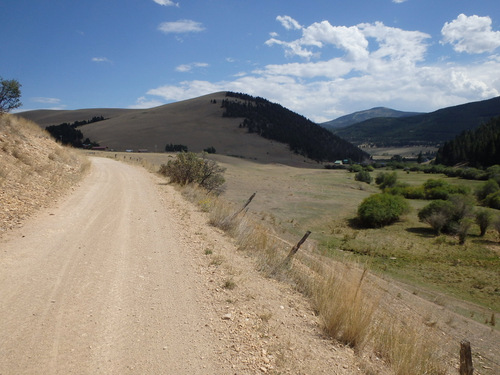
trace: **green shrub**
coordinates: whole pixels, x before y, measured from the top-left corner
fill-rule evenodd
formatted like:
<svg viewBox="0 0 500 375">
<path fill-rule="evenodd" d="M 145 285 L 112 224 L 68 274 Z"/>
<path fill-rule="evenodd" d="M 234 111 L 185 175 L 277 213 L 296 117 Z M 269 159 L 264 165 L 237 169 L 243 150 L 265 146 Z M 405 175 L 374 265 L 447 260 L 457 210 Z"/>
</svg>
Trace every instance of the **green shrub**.
<svg viewBox="0 0 500 375">
<path fill-rule="evenodd" d="M 365 166 L 364 170 L 369 172 L 373 172 L 375 168 L 371 165 L 366 165 L 368 166 Z"/>
<path fill-rule="evenodd" d="M 500 187 L 497 181 L 493 179 L 489 179 L 489 180 L 485 182 L 477 189 L 476 188 L 475 194 L 478 200 L 483 203 L 488 195 L 492 194 L 500 190 Z"/>
<path fill-rule="evenodd" d="M 484 203 L 485 206 L 496 209 L 500 209 L 500 190 L 490 194 L 485 198 Z"/>
<path fill-rule="evenodd" d="M 225 169 L 219 166 L 215 161 L 207 159 L 203 157 L 199 157 L 195 154 L 190 152 L 183 152 L 178 154 L 175 160 L 171 160 L 166 164 L 162 164 L 160 168 L 159 173 L 169 177 L 171 182 L 181 185 L 193 184 L 197 184 L 210 192 L 214 192 L 218 193 L 222 192 L 222 186 L 225 181 L 223 175 Z"/>
<path fill-rule="evenodd" d="M 451 233 L 456 232 L 459 227 L 461 227 L 461 222 L 465 219 L 471 216 L 473 205 L 471 197 L 458 194 L 449 197 L 449 200 L 434 200 L 420 210 L 418 216 L 420 221 L 428 223 L 435 230 L 437 234 L 444 232 Z"/>
<path fill-rule="evenodd" d="M 369 172 L 364 170 L 363 170 L 356 173 L 355 178 L 356 181 L 364 182 L 368 184 L 370 184 L 371 183 L 373 179 Z"/>
<path fill-rule="evenodd" d="M 450 201 L 444 200 L 434 200 L 424 207 L 419 211 L 418 216 L 419 220 L 428 224 L 439 234 L 444 230 L 450 230 L 449 226 L 451 223 L 453 216 L 454 209 L 453 205 Z"/>
<path fill-rule="evenodd" d="M 485 209 L 481 209 L 475 212 L 475 220 L 480 229 L 480 236 L 484 236 L 486 232 L 492 221 L 493 217 L 491 212 Z"/>
<path fill-rule="evenodd" d="M 453 185 L 441 179 L 428 179 L 423 185 L 424 192 L 425 194 L 425 198 L 431 200 L 436 199 L 447 200 L 451 195 L 458 194 L 469 194 L 470 191 L 468 187 L 461 185 Z"/>
<path fill-rule="evenodd" d="M 425 199 L 425 192 L 423 186 L 406 186 L 404 190 L 403 195 L 405 198 L 410 199 Z"/>
<path fill-rule="evenodd" d="M 364 168 L 360 165 L 358 164 L 353 164 L 348 167 L 349 172 L 358 173 L 362 171 L 363 169 Z"/>
<path fill-rule="evenodd" d="M 378 187 L 383 190 L 387 188 L 390 188 L 395 186 L 397 182 L 397 173 L 395 172 L 380 172 L 377 176 L 375 180 L 376 184 L 380 186 Z"/>
<path fill-rule="evenodd" d="M 409 205 L 403 197 L 396 195 L 392 195 L 383 193 L 370 196 L 363 201 L 358 208 L 358 218 L 361 224 L 367 227 L 381 227 L 392 223 L 399 220 L 400 216 L 408 212 L 409 212 Z"/>
</svg>

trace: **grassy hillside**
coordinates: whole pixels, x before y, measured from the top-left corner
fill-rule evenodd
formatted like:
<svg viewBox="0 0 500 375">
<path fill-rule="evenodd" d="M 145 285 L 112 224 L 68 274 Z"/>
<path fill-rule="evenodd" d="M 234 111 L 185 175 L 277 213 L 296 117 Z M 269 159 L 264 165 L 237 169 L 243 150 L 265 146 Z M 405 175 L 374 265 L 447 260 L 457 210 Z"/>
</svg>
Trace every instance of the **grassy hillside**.
<svg viewBox="0 0 500 375">
<path fill-rule="evenodd" d="M 39 208 L 50 202 L 79 179 L 89 164 L 85 158 L 73 150 L 60 146 L 49 135 L 32 122 L 10 115 L 0 115 L 0 236 L 8 229 L 17 226 Z"/>
<path fill-rule="evenodd" d="M 247 129 L 250 134 L 256 133 L 265 138 L 277 141 L 286 144 L 295 153 L 320 162 L 325 161 L 333 162 L 337 160 L 351 159 L 357 163 L 369 159 L 369 155 L 363 151 L 304 117 L 293 112 L 277 104 L 261 98 L 239 93 L 228 92 L 222 104 L 225 110 L 224 116 L 234 118 L 245 118 L 238 127 Z"/>
<path fill-rule="evenodd" d="M 380 147 L 414 145 L 439 145 L 464 131 L 478 126 L 488 121 L 492 118 L 500 115 L 500 97 L 442 109 L 431 113 L 408 117 L 398 118 L 375 118 L 343 128 L 333 130 L 334 133 L 355 144 L 363 144 L 372 143 Z"/>
<path fill-rule="evenodd" d="M 88 120 L 95 116 L 103 116 L 106 120 L 78 127 L 83 134 L 83 139 L 87 138 L 113 150 L 120 151 L 146 149 L 152 152 L 163 152 L 167 144 L 186 145 L 189 151 L 200 152 L 212 146 L 220 154 L 236 156 L 261 162 L 308 166 L 314 165 L 319 166 L 316 162 L 306 156 L 293 153 L 285 140 L 267 139 L 256 132 L 250 134 L 247 128 L 240 127 L 244 117 L 222 117 L 225 110 L 221 105 L 226 96 L 226 92 L 220 92 L 192 99 L 153 108 L 136 110 L 124 109 L 90 109 L 71 111 L 50 111 L 44 110 L 24 112 L 19 115 L 38 123 L 43 127 L 77 121 Z M 328 133 L 318 141 L 309 131 L 298 137 L 301 141 L 308 138 L 314 139 L 311 144 L 322 144 L 327 137 L 334 138 Z M 350 149 L 356 150 L 361 155 L 367 155 L 345 142 Z M 330 150 L 337 147 L 333 144 L 327 144 Z M 338 158 L 349 158 L 349 154 Z M 295 118 L 302 117 L 294 113 Z M 323 131 L 317 124 L 312 124 Z"/>
</svg>

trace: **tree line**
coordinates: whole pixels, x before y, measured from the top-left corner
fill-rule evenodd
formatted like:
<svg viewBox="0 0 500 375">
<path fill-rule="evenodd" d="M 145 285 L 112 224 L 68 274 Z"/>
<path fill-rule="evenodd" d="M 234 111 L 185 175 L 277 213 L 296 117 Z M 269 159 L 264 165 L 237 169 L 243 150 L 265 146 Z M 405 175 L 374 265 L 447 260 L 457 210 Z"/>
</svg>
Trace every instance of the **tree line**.
<svg viewBox="0 0 500 375">
<path fill-rule="evenodd" d="M 318 162 L 350 159 L 359 162 L 369 159 L 369 155 L 355 146 L 304 117 L 285 108 L 278 104 L 270 102 L 263 98 L 240 93 L 228 92 L 225 96 L 232 99 L 224 99 L 221 105 L 224 110 L 223 117 L 244 118 L 239 127 L 246 128 L 249 133 L 255 133 L 265 138 L 287 144 L 291 151 L 309 158 Z"/>
<path fill-rule="evenodd" d="M 438 151 L 436 157 L 436 164 L 441 164 L 449 166 L 465 163 L 473 167 L 488 167 L 496 164 L 500 164 L 500 117 L 496 117 L 474 129 L 465 131 L 458 136 L 444 144 Z"/>
<path fill-rule="evenodd" d="M 89 148 L 99 146 L 99 143 L 93 142 L 88 138 L 83 141 L 83 133 L 77 129 L 78 127 L 97 122 L 105 120 L 104 116 L 95 116 L 88 120 L 76 121 L 72 123 L 62 123 L 58 125 L 50 125 L 45 128 L 55 139 L 66 145 L 70 145 L 77 148 Z"/>
</svg>

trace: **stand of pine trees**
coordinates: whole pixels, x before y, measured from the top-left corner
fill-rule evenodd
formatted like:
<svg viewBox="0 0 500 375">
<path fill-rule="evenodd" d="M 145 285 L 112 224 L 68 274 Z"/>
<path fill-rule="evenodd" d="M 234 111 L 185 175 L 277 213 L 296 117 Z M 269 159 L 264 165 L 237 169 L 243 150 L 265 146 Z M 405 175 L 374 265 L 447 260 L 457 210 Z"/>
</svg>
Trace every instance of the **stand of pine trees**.
<svg viewBox="0 0 500 375">
<path fill-rule="evenodd" d="M 248 133 L 256 133 L 265 138 L 287 144 L 293 152 L 319 162 L 349 159 L 359 162 L 369 159 L 369 155 L 355 146 L 337 136 L 306 118 L 287 109 L 278 104 L 272 103 L 262 98 L 239 93 L 228 92 L 225 96 L 232 99 L 224 99 L 221 106 L 225 109 L 223 117 L 239 117 L 244 119 L 240 126 L 248 129 Z"/>
<path fill-rule="evenodd" d="M 496 164 L 500 164 L 500 117 L 497 117 L 482 125 L 474 129 L 466 131 L 452 140 L 445 143 L 438 151 L 436 157 L 436 164 L 441 164 L 449 166 L 466 163 L 470 166 L 475 167 L 488 167 Z"/>
</svg>

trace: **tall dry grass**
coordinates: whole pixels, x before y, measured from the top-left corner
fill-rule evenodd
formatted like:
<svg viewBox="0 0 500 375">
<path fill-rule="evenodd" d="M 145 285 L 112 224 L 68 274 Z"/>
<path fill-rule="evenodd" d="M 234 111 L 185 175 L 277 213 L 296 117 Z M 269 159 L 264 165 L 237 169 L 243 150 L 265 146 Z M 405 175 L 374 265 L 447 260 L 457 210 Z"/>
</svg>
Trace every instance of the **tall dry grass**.
<svg viewBox="0 0 500 375">
<path fill-rule="evenodd" d="M 290 248 L 289 244 L 278 238 L 272 229 L 264 226 L 244 212 L 234 215 L 238 208 L 226 202 L 219 197 L 214 197 L 192 187 L 185 187 L 182 192 L 188 199 L 199 204 L 204 211 L 208 211 L 210 224 L 224 231 L 234 238 L 239 248 L 255 258 L 259 269 L 267 276 L 290 282 L 311 299 L 322 321 L 325 332 L 338 341 L 353 348 L 358 352 L 369 351 L 382 358 L 395 375 L 437 374 L 445 374 L 436 344 L 425 339 L 412 324 L 402 321 L 400 317 L 395 317 L 380 304 L 381 291 L 366 281 L 370 270 L 356 264 L 345 262 L 333 262 L 329 259 L 318 259 L 319 254 L 310 254 L 304 255 L 299 251 L 291 265 L 284 262 Z M 392 315 L 392 319 L 384 318 Z"/>
<path fill-rule="evenodd" d="M 359 270 L 343 264 L 335 266 L 336 269 L 331 269 L 319 282 L 315 289 L 314 299 L 327 333 L 341 342 L 355 348 L 361 348 L 369 336 L 373 321 L 374 315 L 378 307 L 378 299 L 369 293 L 363 282 L 368 269 L 366 267 L 360 274 Z"/>
<path fill-rule="evenodd" d="M 424 332 L 414 325 L 401 323 L 397 318 L 385 316 L 373 327 L 371 336 L 374 350 L 378 355 L 386 360 L 395 374 L 396 375 L 415 375 L 430 374 L 443 375 L 447 373 L 441 360 L 438 348 Z"/>
</svg>

